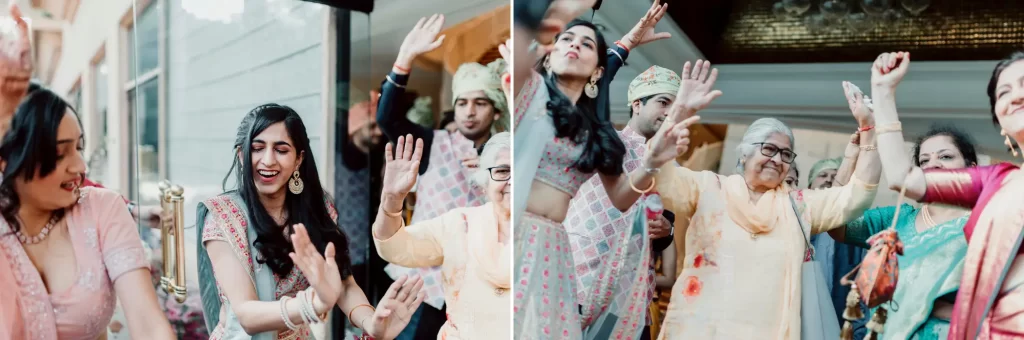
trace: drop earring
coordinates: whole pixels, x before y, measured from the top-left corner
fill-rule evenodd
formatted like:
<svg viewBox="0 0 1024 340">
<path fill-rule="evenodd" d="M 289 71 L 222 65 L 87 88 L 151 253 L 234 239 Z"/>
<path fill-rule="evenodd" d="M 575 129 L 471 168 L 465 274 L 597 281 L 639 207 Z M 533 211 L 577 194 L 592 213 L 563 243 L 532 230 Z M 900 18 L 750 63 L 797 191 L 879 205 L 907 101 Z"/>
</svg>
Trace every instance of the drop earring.
<svg viewBox="0 0 1024 340">
<path fill-rule="evenodd" d="M 551 72 L 550 60 L 549 58 L 545 58 L 542 64 L 543 68 L 545 69 L 546 73 L 550 74 Z"/>
<path fill-rule="evenodd" d="M 299 171 L 296 170 L 293 174 L 291 179 L 289 181 L 289 189 L 292 194 L 298 195 L 302 193 L 304 188 L 303 182 L 300 177 Z"/>
<path fill-rule="evenodd" d="M 1001 130 L 1001 135 L 1005 137 L 1005 139 L 1004 143 L 1011 151 L 1013 156 L 1018 156 L 1018 153 L 1016 149 L 1013 145 L 1012 141 L 1008 135 L 1005 130 Z"/>
<path fill-rule="evenodd" d="M 599 94 L 599 90 L 596 84 L 597 79 L 591 79 L 591 80 L 585 87 L 584 91 L 588 98 L 596 98 Z"/>
</svg>

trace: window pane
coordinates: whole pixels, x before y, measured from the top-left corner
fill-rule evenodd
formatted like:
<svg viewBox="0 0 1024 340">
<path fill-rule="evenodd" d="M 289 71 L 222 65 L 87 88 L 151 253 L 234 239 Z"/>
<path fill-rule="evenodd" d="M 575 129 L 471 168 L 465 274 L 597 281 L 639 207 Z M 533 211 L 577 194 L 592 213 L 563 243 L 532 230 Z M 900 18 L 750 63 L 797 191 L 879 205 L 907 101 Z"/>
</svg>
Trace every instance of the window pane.
<svg viewBox="0 0 1024 340">
<path fill-rule="evenodd" d="M 141 75 L 157 68 L 159 59 L 158 42 L 159 15 L 161 7 L 161 3 L 155 3 L 142 11 L 136 21 L 134 26 L 129 29 L 128 34 L 128 79 L 135 79 L 136 75 Z"/>
<path fill-rule="evenodd" d="M 99 183 L 110 185 L 112 180 L 108 176 L 108 152 L 107 143 L 108 137 L 107 114 L 108 103 L 107 74 L 108 69 L 105 60 L 100 60 L 94 67 L 93 98 L 96 110 L 92 114 L 94 115 L 92 121 L 97 123 L 91 127 L 92 131 L 90 139 L 86 141 L 86 145 L 91 151 L 88 162 L 89 176 L 90 179 Z"/>
<path fill-rule="evenodd" d="M 159 190 L 158 186 L 159 180 L 159 156 L 158 93 L 158 79 L 154 79 L 142 84 L 136 89 L 137 95 L 132 102 L 133 117 L 139 120 L 136 124 L 140 130 L 137 135 L 139 139 L 138 148 L 138 177 L 140 199 L 142 204 L 159 204 L 158 194 Z M 142 105 L 136 106 L 135 101 L 136 100 Z"/>
</svg>

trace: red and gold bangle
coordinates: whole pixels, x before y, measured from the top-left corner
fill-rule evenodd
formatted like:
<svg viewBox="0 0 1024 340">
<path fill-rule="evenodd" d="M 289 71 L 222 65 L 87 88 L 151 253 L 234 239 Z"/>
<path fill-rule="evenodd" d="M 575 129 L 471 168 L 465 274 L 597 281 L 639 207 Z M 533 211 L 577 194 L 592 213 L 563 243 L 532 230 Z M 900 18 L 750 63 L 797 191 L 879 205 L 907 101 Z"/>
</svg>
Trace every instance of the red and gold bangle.
<svg viewBox="0 0 1024 340">
<path fill-rule="evenodd" d="M 403 67 L 396 63 L 392 66 L 395 68 L 405 73 L 410 73 L 411 69 Z"/>
<path fill-rule="evenodd" d="M 620 40 L 618 40 L 614 42 L 614 44 L 622 48 L 628 52 L 626 53 L 630 52 L 630 49 L 623 44 L 622 44 Z"/>
<path fill-rule="evenodd" d="M 866 132 L 871 130 L 875 128 L 874 127 L 873 125 L 869 125 L 867 126 L 859 127 L 858 130 L 858 132 Z"/>
</svg>

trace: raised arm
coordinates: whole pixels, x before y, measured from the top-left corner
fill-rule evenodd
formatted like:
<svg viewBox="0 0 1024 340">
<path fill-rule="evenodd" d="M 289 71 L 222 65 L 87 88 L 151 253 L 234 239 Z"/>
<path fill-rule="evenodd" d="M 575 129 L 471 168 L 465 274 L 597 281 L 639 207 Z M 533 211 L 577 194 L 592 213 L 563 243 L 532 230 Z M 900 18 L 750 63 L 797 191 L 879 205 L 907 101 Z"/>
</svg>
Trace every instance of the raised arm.
<svg viewBox="0 0 1024 340">
<path fill-rule="evenodd" d="M 117 193 L 106 190 L 97 190 L 89 193 L 93 198 L 100 216 L 98 232 L 100 248 L 107 274 L 114 285 L 114 290 L 127 318 L 128 327 L 133 338 L 168 339 L 176 338 L 166 317 L 160 308 L 136 224 L 130 214 L 124 207 L 122 199 Z"/>
<path fill-rule="evenodd" d="M 413 135 L 399 137 L 394 154 L 392 142 L 385 145 L 385 169 L 380 207 L 372 227 L 374 241 L 379 255 L 386 261 L 407 267 L 428 267 L 441 265 L 443 261 L 443 249 L 442 244 L 444 223 L 442 222 L 445 215 L 403 228 L 404 222 L 401 214 L 404 200 L 418 179 L 416 171 L 423 149 L 423 140 L 416 140 L 415 149 L 413 148 Z"/>
<path fill-rule="evenodd" d="M 410 134 L 424 141 L 427 156 L 425 161 L 420 164 L 419 172 L 424 173 L 429 166 L 429 152 L 433 139 L 433 129 L 419 125 L 409 120 L 406 116 L 406 112 L 399 112 L 395 104 L 405 91 L 413 62 L 417 57 L 440 47 L 444 40 L 444 35 L 438 36 L 445 22 L 444 15 L 435 14 L 428 18 L 422 18 L 406 36 L 401 46 L 399 54 L 391 71 L 382 85 L 382 92 L 378 107 L 376 120 L 382 131 L 390 141 L 396 141 L 398 137 Z"/>
<path fill-rule="evenodd" d="M 681 84 L 669 113 L 669 117 L 649 143 L 649 150 L 645 153 L 642 167 L 635 170 L 618 176 L 600 175 L 605 189 L 616 208 L 626 212 L 641 195 L 632 186 L 642 190 L 651 186 L 654 176 L 664 165 L 672 163 L 678 155 L 685 153 L 689 147 L 689 127 L 699 121 L 696 112 L 705 108 L 723 92 L 712 89 L 717 78 L 718 69 L 712 69 L 709 61 L 698 60 L 692 69 L 689 61 L 684 64 Z M 659 190 L 663 195 L 665 190 Z M 681 212 L 673 209 L 677 214 Z"/>
<path fill-rule="evenodd" d="M 870 247 L 866 242 L 868 238 L 888 228 L 891 224 L 894 216 L 895 210 L 895 206 L 888 206 L 875 208 L 868 210 L 860 217 L 848 223 L 842 227 L 831 230 L 829 234 L 835 241 L 852 245 L 867 249 Z M 905 204 L 901 209 L 901 214 L 905 215 L 913 211 L 913 207 Z M 908 218 L 905 216 L 900 219 Z"/>
<path fill-rule="evenodd" d="M 860 147 L 860 131 L 851 135 L 851 140 L 844 152 L 844 158 L 837 172 L 835 183 L 840 186 L 848 184 L 851 179 L 861 151 L 859 145 Z"/>
<path fill-rule="evenodd" d="M 811 219 L 812 235 L 837 228 L 862 215 L 874 200 L 877 187 L 882 171 L 876 144 L 871 142 L 875 140 L 875 123 L 869 110 L 851 110 L 859 126 L 861 144 L 853 175 L 849 182 L 845 185 L 819 190 L 803 190 L 808 207 Z M 854 92 L 853 101 L 862 102 L 862 95 Z M 851 85 L 844 82 L 844 88 Z"/>
<path fill-rule="evenodd" d="M 907 72 L 910 62 L 910 52 L 882 53 L 872 65 L 872 94 L 874 101 L 874 115 L 877 126 L 876 130 L 878 135 L 877 144 L 886 179 L 891 189 L 898 191 L 905 190 L 905 196 L 910 199 L 918 201 L 925 195 L 925 181 L 922 170 L 911 163 L 911 158 L 906 152 L 904 146 L 905 142 L 895 103 L 895 89 Z"/>
</svg>

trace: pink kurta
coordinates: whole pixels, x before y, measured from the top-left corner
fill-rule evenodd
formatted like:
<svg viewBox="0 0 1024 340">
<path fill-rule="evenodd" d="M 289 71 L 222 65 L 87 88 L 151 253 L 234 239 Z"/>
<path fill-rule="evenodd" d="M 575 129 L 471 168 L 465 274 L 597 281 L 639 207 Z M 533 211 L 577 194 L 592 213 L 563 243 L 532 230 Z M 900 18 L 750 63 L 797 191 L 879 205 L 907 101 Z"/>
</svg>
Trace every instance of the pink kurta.
<svg viewBox="0 0 1024 340">
<path fill-rule="evenodd" d="M 86 187 L 82 189 L 84 196 L 80 203 L 72 207 L 65 218 L 77 264 L 76 283 L 60 292 L 48 292 L 42 279 L 17 238 L 11 231 L 6 221 L 0 220 L 0 257 L 0 264 L 7 262 L 8 266 L 0 267 L 0 291 L 4 291 L 0 300 L 0 317 L 6 318 L 11 310 L 20 310 L 25 334 L 18 339 L 96 339 L 104 335 L 114 312 L 116 301 L 114 282 L 123 274 L 139 269 L 148 269 L 143 248 L 136 225 L 121 196 L 115 192 L 107 189 Z M 0 320 L 0 325 L 7 325 L 9 320 Z M 16 287 L 7 287 L 11 283 L 15 283 Z"/>
<path fill-rule="evenodd" d="M 508 339 L 512 334 L 509 322 L 511 315 L 511 292 L 507 289 L 510 285 L 511 245 L 507 242 L 500 245 L 495 238 L 498 226 L 494 216 L 494 206 L 490 203 L 476 207 L 455 209 L 441 216 L 404 227 L 386 240 L 380 240 L 374 235 L 374 241 L 379 255 L 386 261 L 408 267 L 429 267 L 440 266 L 447 307 L 447 320 L 438 335 L 437 339 Z M 488 277 L 489 273 L 502 273 L 506 276 L 497 281 L 504 281 L 503 288 L 495 285 L 493 276 Z M 490 256 L 476 255 L 490 250 Z M 474 246 L 483 246 L 487 250 L 473 249 Z M 487 241 L 479 241 L 485 236 Z"/>
<path fill-rule="evenodd" d="M 744 218 L 731 215 L 728 204 L 752 205 L 743 178 L 738 175 L 723 176 L 708 172 L 695 172 L 681 167 L 667 166 L 657 176 L 658 189 L 664 200 L 666 209 L 676 213 L 679 221 L 690 219 L 690 223 L 678 222 L 676 234 L 685 234 L 684 267 L 672 289 L 672 294 L 659 339 L 761 339 L 800 340 L 801 274 L 805 245 L 797 218 L 789 199 L 789 189 L 783 186 L 778 193 L 770 191 L 756 204 L 757 209 L 771 207 L 763 216 L 774 216 L 771 230 L 754 236 L 739 224 Z M 801 190 L 792 194 L 807 205 L 802 214 L 805 221 L 811 222 L 807 233 L 816 234 L 844 225 L 847 221 L 860 216 L 874 199 L 874 188 L 854 178 L 847 186 L 818 190 Z M 773 204 L 763 204 L 769 196 L 774 196 Z M 740 193 L 726 189 L 740 187 Z"/>
</svg>

